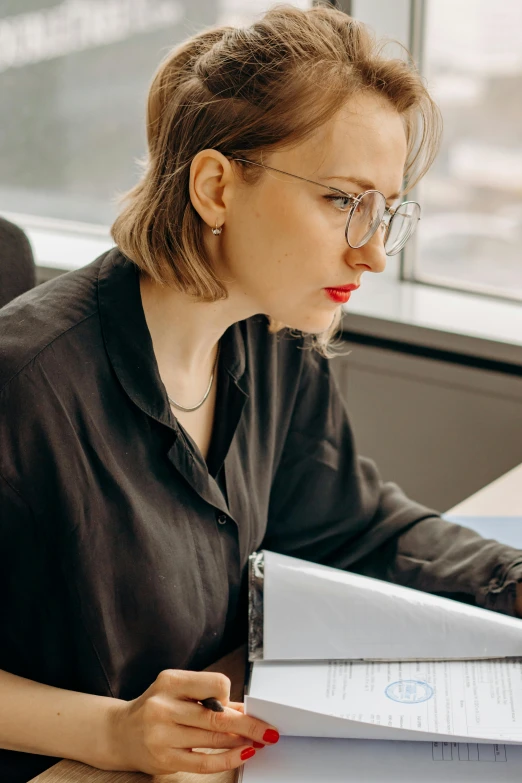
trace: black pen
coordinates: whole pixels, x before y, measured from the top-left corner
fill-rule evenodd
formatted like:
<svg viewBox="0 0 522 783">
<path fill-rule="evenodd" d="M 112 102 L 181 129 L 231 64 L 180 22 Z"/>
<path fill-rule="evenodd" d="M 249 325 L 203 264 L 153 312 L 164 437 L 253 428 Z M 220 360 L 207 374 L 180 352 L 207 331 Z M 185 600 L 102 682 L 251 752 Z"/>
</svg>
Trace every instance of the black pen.
<svg viewBox="0 0 522 783">
<path fill-rule="evenodd" d="M 201 704 L 206 708 L 211 710 L 215 712 L 224 712 L 224 708 L 220 701 L 214 698 L 210 697 L 203 700 L 201 700 Z"/>
</svg>

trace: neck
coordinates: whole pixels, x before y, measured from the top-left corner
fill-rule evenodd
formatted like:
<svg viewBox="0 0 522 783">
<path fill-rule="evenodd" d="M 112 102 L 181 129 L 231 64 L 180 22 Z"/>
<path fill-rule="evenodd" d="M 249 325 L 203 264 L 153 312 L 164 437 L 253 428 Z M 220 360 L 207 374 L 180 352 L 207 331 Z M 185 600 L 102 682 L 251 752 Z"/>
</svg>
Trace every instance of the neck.
<svg viewBox="0 0 522 783">
<path fill-rule="evenodd" d="M 221 337 L 232 324 L 246 317 L 251 313 L 241 313 L 239 307 L 229 298 L 218 302 L 208 303 L 195 302 L 185 294 L 168 287 L 160 286 L 149 278 L 142 275 L 140 279 L 141 298 L 147 324 L 152 339 L 154 350 L 159 367 L 172 368 L 178 378 L 196 378 L 201 375 L 205 377 L 209 376 L 216 358 L 218 344 Z"/>
</svg>

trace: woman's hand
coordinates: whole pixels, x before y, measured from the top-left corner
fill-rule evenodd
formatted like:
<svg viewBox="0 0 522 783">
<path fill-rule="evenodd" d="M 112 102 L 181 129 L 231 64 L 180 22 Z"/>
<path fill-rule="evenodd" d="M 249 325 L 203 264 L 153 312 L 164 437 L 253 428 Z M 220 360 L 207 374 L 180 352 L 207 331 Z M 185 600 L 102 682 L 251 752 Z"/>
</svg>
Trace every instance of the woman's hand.
<svg viewBox="0 0 522 783">
<path fill-rule="evenodd" d="M 183 771 L 202 773 L 220 772 L 238 767 L 255 753 L 254 748 L 277 742 L 279 735 L 273 727 L 242 712 L 242 704 L 230 702 L 230 680 L 221 673 L 166 670 L 160 673 L 155 681 L 141 696 L 130 702 L 116 701 L 109 721 L 110 729 L 109 745 L 114 763 L 113 769 L 139 771 L 150 774 L 165 774 Z M 213 712 L 197 702 L 210 697 L 218 699 L 224 707 L 224 712 Z M 195 753 L 194 748 L 227 749 L 221 753 Z"/>
</svg>

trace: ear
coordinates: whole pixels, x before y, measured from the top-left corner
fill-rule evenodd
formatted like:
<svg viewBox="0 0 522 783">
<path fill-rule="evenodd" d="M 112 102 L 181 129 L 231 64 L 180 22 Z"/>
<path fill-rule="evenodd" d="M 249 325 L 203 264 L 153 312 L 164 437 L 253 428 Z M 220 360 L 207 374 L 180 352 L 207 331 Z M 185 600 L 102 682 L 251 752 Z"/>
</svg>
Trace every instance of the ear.
<svg viewBox="0 0 522 783">
<path fill-rule="evenodd" d="M 234 179 L 232 167 L 229 160 L 217 150 L 207 149 L 197 153 L 192 161 L 190 169 L 189 191 L 192 204 L 204 222 L 211 228 L 222 225 L 226 218 L 227 205 L 230 201 L 234 185 Z"/>
</svg>

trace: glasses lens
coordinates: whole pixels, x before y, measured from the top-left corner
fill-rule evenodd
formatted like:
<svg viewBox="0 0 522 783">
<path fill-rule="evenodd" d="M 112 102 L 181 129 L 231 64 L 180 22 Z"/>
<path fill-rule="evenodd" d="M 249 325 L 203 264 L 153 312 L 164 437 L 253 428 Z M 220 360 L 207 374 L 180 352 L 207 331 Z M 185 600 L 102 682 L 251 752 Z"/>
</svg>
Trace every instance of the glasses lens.
<svg viewBox="0 0 522 783">
<path fill-rule="evenodd" d="M 346 238 L 351 248 L 358 248 L 364 245 L 374 234 L 382 223 L 386 205 L 384 195 L 377 191 L 368 191 L 356 202 L 347 222 L 346 233 Z"/>
<path fill-rule="evenodd" d="M 390 256 L 400 252 L 414 232 L 417 226 L 420 215 L 420 206 L 415 202 L 405 202 L 398 206 L 389 223 L 385 245 L 386 254 Z"/>
</svg>

